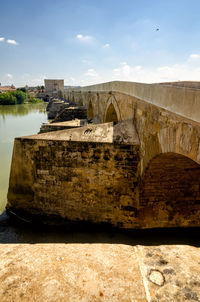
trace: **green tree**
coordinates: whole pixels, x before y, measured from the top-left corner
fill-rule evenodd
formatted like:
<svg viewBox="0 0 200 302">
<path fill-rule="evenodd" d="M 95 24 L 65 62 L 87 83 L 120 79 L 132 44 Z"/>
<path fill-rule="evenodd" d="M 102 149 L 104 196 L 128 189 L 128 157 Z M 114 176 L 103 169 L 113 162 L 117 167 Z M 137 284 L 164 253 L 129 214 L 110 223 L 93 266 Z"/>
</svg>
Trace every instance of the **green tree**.
<svg viewBox="0 0 200 302">
<path fill-rule="evenodd" d="M 25 93 L 20 90 L 15 90 L 17 91 L 13 91 L 2 93 L 0 93 L 0 105 L 13 105 L 17 104 L 32 103 L 38 103 L 42 102 L 41 100 L 32 96 L 28 93 Z"/>
<path fill-rule="evenodd" d="M 1 93 L 0 96 L 0 105 L 13 105 L 17 103 L 17 99 L 16 98 L 12 93 L 13 92 L 8 92 L 4 93 Z"/>
<path fill-rule="evenodd" d="M 19 90 L 15 90 L 17 91 L 12 92 L 14 96 L 15 96 L 17 100 L 17 104 L 23 104 L 25 102 L 26 98 L 26 93 Z"/>
<path fill-rule="evenodd" d="M 20 88 L 17 88 L 17 91 L 21 91 L 25 93 L 27 92 L 27 89 L 24 87 Z"/>
</svg>

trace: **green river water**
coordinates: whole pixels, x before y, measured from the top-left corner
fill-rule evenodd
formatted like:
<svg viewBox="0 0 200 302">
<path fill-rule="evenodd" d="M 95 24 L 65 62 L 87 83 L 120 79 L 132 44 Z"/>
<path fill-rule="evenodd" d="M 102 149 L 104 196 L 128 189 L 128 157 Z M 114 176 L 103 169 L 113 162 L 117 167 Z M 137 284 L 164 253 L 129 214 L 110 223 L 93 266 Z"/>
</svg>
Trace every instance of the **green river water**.
<svg viewBox="0 0 200 302">
<path fill-rule="evenodd" d="M 46 103 L 40 103 L 38 104 L 12 105 L 8 105 L 0 106 L 0 213 L 2 213 L 5 208 L 7 200 L 7 195 L 9 179 L 10 168 L 14 138 L 21 136 L 35 134 L 39 131 L 40 127 L 43 122 L 47 122 Z"/>
</svg>

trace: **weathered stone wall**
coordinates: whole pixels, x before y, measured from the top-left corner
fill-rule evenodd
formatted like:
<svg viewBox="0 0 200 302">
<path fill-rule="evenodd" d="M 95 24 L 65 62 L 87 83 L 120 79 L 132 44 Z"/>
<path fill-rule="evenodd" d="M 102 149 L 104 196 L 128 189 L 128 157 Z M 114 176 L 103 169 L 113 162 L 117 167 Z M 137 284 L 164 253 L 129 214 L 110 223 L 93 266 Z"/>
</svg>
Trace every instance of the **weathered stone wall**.
<svg viewBox="0 0 200 302">
<path fill-rule="evenodd" d="M 199 123 L 193 121 L 153 105 L 140 101 L 133 97 L 133 105 L 134 111 L 133 120 L 139 138 L 141 151 L 141 176 L 144 173 L 151 159 L 160 154 L 171 152 L 185 156 L 200 164 L 200 127 Z M 175 166 L 176 161 L 174 161 Z"/>
<path fill-rule="evenodd" d="M 154 105 L 129 95 L 121 93 L 87 92 L 79 93 L 81 92 L 74 92 L 74 97 L 77 102 L 81 96 L 84 105 L 88 108 L 90 104 L 92 107 L 93 117 L 91 116 L 95 122 L 102 123 L 106 121 L 111 105 L 115 108 L 115 117 L 119 121 L 132 119 L 139 137 L 142 157 L 141 158 L 142 163 L 141 166 L 141 173 L 142 175 L 151 159 L 158 154 L 168 152 L 178 153 L 188 157 L 200 164 L 200 128 L 199 123 L 196 122 Z"/>
<path fill-rule="evenodd" d="M 65 97 L 70 99 L 77 98 L 78 101 L 83 99 L 83 104 L 85 99 L 89 100 L 89 94 L 96 94 L 96 98 L 98 98 L 99 93 L 106 93 L 107 95 L 110 93 L 115 93 L 115 92 L 124 94 L 128 96 L 132 96 L 137 98 L 148 103 L 153 104 L 160 107 L 181 115 L 187 118 L 200 122 L 200 90 L 194 89 L 187 89 L 184 87 L 178 87 L 166 86 L 158 84 L 149 84 L 129 82 L 117 81 L 110 82 L 78 88 L 69 89 L 63 90 L 63 94 Z M 121 113 L 127 118 L 128 111 L 127 109 L 125 113 L 122 109 Z M 93 99 L 92 104 L 97 108 L 94 110 L 98 111 L 98 106 L 96 106 Z M 84 97 L 88 94 L 87 98 Z"/>
<path fill-rule="evenodd" d="M 141 222 L 150 227 L 169 226 L 177 226 L 199 225 L 200 209 L 200 165 L 184 156 L 173 153 L 164 153 L 153 158 L 146 170 L 141 187 L 140 204 L 140 214 Z"/>
<path fill-rule="evenodd" d="M 68 108 L 64 108 L 63 110 L 59 111 L 56 117 L 55 118 L 54 122 L 59 122 L 68 121 L 76 119 L 87 119 L 87 109 L 83 107 L 70 107 Z"/>
<path fill-rule="evenodd" d="M 50 101 L 50 102 L 47 107 L 48 117 L 48 119 L 54 119 L 59 111 L 61 110 L 62 107 L 63 109 L 63 106 L 68 106 L 68 104 L 64 104 L 64 102 L 60 100 L 54 100 Z"/>
<path fill-rule="evenodd" d="M 174 120 L 167 115 L 161 115 L 158 119 L 156 108 L 148 113 L 145 120 L 140 114 L 140 125 L 135 121 L 138 127 L 137 132 L 131 123 L 126 121 L 119 123 L 112 128 L 112 123 L 100 125 L 91 125 L 75 129 L 46 133 L 24 138 L 19 138 L 15 140 L 8 198 L 8 209 L 23 210 L 28 213 L 49 216 L 53 215 L 75 221 L 91 221 L 96 223 L 105 222 L 125 228 L 140 227 L 138 228 L 155 227 L 186 226 L 199 226 L 200 211 L 199 207 L 200 197 L 200 165 L 188 157 L 177 152 L 167 149 L 162 154 L 162 147 L 159 140 L 159 129 L 157 122 L 166 127 L 165 118 L 170 125 Z M 142 131 L 144 121 L 149 118 L 149 128 L 147 132 Z M 177 121 L 179 136 L 181 127 L 186 124 Z M 168 130 L 162 139 L 168 144 Z M 177 148 L 181 148 L 183 140 Z M 169 147 L 174 148 L 173 142 Z"/>
<path fill-rule="evenodd" d="M 114 93 L 110 93 L 98 92 L 100 93 L 92 92 L 81 92 L 77 91 L 79 92 L 73 92 L 73 96 L 74 102 L 78 103 L 80 99 L 85 107 L 87 108 L 88 112 L 88 118 L 92 119 L 94 123 L 104 123 L 108 120 L 106 118 L 110 105 L 114 106 L 116 112 L 116 116 L 118 121 L 125 120 L 132 118 L 134 113 L 132 99 L 128 97 L 128 95 Z M 116 95 L 121 96 L 117 99 L 116 100 Z M 72 97 L 71 92 L 70 95 L 70 100 Z M 67 98 L 66 95 L 65 98 Z"/>
<path fill-rule="evenodd" d="M 75 221 L 83 220 L 98 223 L 103 222 L 112 224 L 116 226 L 127 227 L 137 226 L 136 218 L 138 205 L 138 188 L 137 177 L 139 158 L 139 146 L 88 142 L 55 141 L 28 139 L 20 138 L 15 140 L 10 186 L 9 191 L 7 208 L 14 208 L 20 210 L 24 210 L 30 213 L 44 215 L 57 215 L 63 218 Z"/>
<path fill-rule="evenodd" d="M 62 79 L 45 79 L 44 81 L 45 87 L 45 91 L 46 93 L 62 90 L 64 89 L 64 80 Z"/>
</svg>

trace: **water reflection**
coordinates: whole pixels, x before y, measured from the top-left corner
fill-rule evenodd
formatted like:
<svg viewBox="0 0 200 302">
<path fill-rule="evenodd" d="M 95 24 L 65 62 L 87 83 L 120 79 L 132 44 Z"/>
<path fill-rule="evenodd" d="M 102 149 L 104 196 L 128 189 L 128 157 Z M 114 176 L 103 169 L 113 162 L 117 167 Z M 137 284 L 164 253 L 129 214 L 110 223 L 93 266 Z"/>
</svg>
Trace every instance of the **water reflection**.
<svg viewBox="0 0 200 302">
<path fill-rule="evenodd" d="M 42 123 L 47 121 L 46 108 L 46 103 L 39 103 L 37 104 L 11 105 L 0 105 L 0 214 L 4 209 L 7 201 L 8 179 L 9 181 L 10 166 L 12 153 L 14 138 L 16 137 L 34 134 L 38 133 L 39 130 Z"/>
<path fill-rule="evenodd" d="M 0 105 L 0 115 L 4 121 L 6 117 L 6 116 L 10 115 L 15 116 L 23 116 L 28 114 L 32 112 L 37 112 L 42 113 L 44 114 L 46 110 L 46 104 L 44 103 L 40 103 L 36 104 L 32 104 L 14 105 Z"/>
</svg>

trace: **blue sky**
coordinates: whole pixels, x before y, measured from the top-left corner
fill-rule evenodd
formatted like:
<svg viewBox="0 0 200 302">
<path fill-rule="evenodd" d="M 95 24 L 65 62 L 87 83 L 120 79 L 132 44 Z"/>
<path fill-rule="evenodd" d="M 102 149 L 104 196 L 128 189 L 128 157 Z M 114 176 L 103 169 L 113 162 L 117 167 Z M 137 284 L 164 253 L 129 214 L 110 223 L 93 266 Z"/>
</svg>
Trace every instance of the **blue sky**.
<svg viewBox="0 0 200 302">
<path fill-rule="evenodd" d="M 17 86 L 32 85 L 43 85 L 43 78 L 65 78 L 65 85 L 85 85 L 115 80 L 124 80 L 149 83 L 163 81 L 186 80 L 200 80 L 200 0 L 194 0 L 102 0 L 37 0 L 33 1 L 27 0 L 0 0 L 0 83 L 5 84 L 13 84 Z"/>
</svg>

